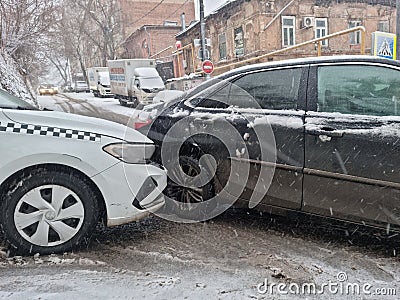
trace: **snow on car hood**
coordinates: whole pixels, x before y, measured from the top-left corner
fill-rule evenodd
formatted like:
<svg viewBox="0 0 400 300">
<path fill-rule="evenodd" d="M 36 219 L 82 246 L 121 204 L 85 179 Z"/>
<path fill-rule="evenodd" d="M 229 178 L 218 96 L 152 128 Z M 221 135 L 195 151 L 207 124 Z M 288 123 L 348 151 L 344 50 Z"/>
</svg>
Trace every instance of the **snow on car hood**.
<svg viewBox="0 0 400 300">
<path fill-rule="evenodd" d="M 50 127 L 57 127 L 74 130 L 87 131 L 112 137 L 130 142 L 139 142 L 152 143 L 152 141 L 137 131 L 117 123 L 97 118 L 83 116 L 61 112 L 49 111 L 17 110 L 3 110 L 4 115 L 12 121 L 17 123 L 33 125 L 38 125 Z"/>
</svg>

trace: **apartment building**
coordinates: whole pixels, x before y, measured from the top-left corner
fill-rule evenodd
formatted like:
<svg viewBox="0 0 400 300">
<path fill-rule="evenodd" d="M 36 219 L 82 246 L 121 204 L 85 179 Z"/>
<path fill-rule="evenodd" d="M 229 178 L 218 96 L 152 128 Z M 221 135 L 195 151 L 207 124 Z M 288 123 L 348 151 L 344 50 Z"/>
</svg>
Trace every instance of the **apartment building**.
<svg viewBox="0 0 400 300">
<path fill-rule="evenodd" d="M 268 0 L 238 0 L 228 3 L 206 18 L 206 36 L 212 42 L 209 48 L 210 58 L 217 67 L 260 55 L 307 41 L 356 26 L 364 26 L 366 30 L 366 52 L 371 51 L 372 33 L 378 31 L 394 33 L 396 16 L 395 1 L 378 0 Z M 361 32 L 354 32 L 349 34 L 332 39 L 324 41 L 322 45 L 322 55 L 356 54 L 360 52 L 361 42 Z M 317 49 L 315 45 L 309 45 L 304 47 L 277 55 L 260 61 L 292 58 L 317 55 Z M 197 22 L 177 35 L 176 39 L 187 45 L 200 38 L 200 24 Z M 192 52 L 188 49 L 180 60 L 184 62 L 181 66 L 181 73 L 191 73 L 194 69 L 199 70 L 201 62 L 196 56 L 193 65 Z M 197 56 L 198 48 L 196 48 L 195 55 Z"/>
</svg>

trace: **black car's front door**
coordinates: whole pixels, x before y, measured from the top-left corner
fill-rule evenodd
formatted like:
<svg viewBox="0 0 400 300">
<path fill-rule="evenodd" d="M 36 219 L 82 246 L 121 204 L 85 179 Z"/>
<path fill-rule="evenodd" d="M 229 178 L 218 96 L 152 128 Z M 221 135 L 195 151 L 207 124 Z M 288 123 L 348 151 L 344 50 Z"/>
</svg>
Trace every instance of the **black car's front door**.
<svg viewBox="0 0 400 300">
<path fill-rule="evenodd" d="M 237 164 L 239 170 L 235 176 L 231 176 L 230 184 L 237 187 L 232 191 L 241 191 L 236 196 L 248 201 L 251 208 L 261 201 L 260 210 L 264 204 L 300 210 L 302 198 L 302 170 L 304 166 L 304 113 L 308 70 L 308 66 L 291 67 L 259 70 L 246 73 L 232 80 L 222 89 L 199 104 L 191 113 L 191 129 L 193 133 L 205 127 L 209 128 L 211 134 L 219 131 L 228 142 L 231 148 L 230 154 L 225 151 L 225 159 L 229 160 L 229 164 Z M 214 151 L 218 153 L 224 153 L 221 144 Z M 246 175 L 244 189 L 239 189 Z M 199 144 L 208 144 L 203 140 L 199 140 Z M 225 102 L 225 107 L 221 104 L 216 103 Z M 226 169 L 225 178 L 229 176 Z"/>
</svg>

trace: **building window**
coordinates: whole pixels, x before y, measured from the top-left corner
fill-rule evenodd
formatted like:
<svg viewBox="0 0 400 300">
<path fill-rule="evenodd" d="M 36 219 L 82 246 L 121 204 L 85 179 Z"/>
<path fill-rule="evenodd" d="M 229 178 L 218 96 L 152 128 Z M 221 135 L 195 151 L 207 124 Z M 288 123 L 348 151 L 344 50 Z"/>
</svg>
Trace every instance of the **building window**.
<svg viewBox="0 0 400 300">
<path fill-rule="evenodd" d="M 316 18 L 315 21 L 315 36 L 316 38 L 320 38 L 326 36 L 328 33 L 328 23 L 327 18 Z M 328 40 L 324 40 L 321 42 L 322 46 L 328 46 Z"/>
<path fill-rule="evenodd" d="M 244 35 L 242 26 L 235 29 L 234 28 L 234 33 L 235 51 L 235 56 L 240 56 L 244 55 Z"/>
<path fill-rule="evenodd" d="M 389 32 L 389 21 L 381 21 L 378 23 L 378 27 L 377 30 L 381 32 Z"/>
<path fill-rule="evenodd" d="M 361 44 L 361 32 L 359 31 L 355 31 L 357 32 L 351 32 L 350 35 L 350 44 L 353 45 L 357 45 Z M 349 26 L 349 28 L 353 28 L 359 26 L 361 26 L 361 21 L 350 21 Z"/>
<path fill-rule="evenodd" d="M 220 34 L 218 39 L 219 43 L 219 59 L 221 60 L 225 60 L 227 58 L 226 35 L 227 34 L 224 33 Z"/>
<path fill-rule="evenodd" d="M 295 45 L 295 17 L 293 16 L 283 16 L 282 19 L 282 43 L 283 47 L 287 47 L 290 46 Z"/>
</svg>

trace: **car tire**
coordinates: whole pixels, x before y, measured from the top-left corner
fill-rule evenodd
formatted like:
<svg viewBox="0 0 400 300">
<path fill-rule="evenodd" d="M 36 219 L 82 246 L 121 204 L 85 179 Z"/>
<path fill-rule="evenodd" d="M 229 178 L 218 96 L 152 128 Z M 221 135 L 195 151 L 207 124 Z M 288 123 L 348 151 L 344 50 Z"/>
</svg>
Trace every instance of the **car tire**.
<svg viewBox="0 0 400 300">
<path fill-rule="evenodd" d="M 128 104 L 124 101 L 120 99 L 119 98 L 120 105 L 126 107 L 127 105 Z"/>
<path fill-rule="evenodd" d="M 100 216 L 99 208 L 96 196 L 87 181 L 71 171 L 39 169 L 24 173 L 8 190 L 13 192 L 5 194 L 0 207 L 0 224 L 5 236 L 9 243 L 11 252 L 17 254 L 34 254 L 39 253 L 43 255 L 54 253 L 61 253 L 74 249 L 79 245 L 87 244 Z"/>
<path fill-rule="evenodd" d="M 133 102 L 134 103 L 129 106 L 132 108 L 137 108 L 137 107 L 140 103 L 138 99 L 136 98 L 132 98 Z"/>
<path fill-rule="evenodd" d="M 196 218 L 200 215 L 201 216 L 202 212 L 192 208 L 189 204 L 203 202 L 214 197 L 214 180 L 212 180 L 200 188 L 194 188 L 182 186 L 174 182 L 168 176 L 168 183 L 165 192 L 166 196 L 176 201 L 177 202 L 167 201 L 165 209 L 166 212 L 170 213 L 175 211 L 178 212 L 184 211 L 184 215 L 191 218 Z M 184 173 L 192 177 L 197 176 L 201 171 L 201 167 L 198 159 L 190 156 L 181 156 L 179 159 L 179 163 Z M 208 203 L 207 210 L 212 209 L 210 205 L 215 207 L 215 203 Z M 176 169 L 168 170 L 168 175 L 176 171 Z"/>
</svg>

